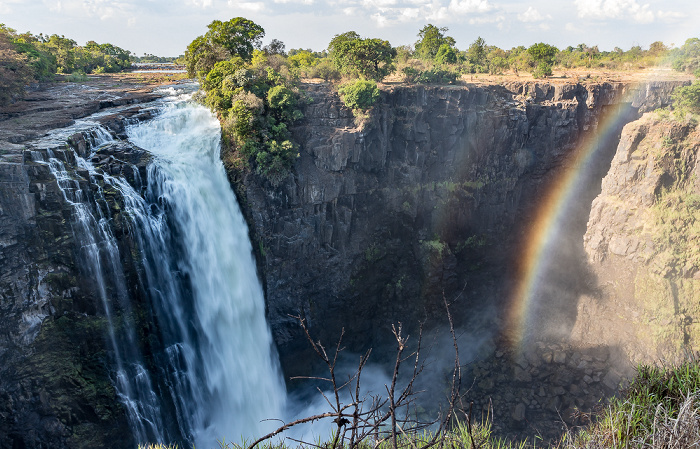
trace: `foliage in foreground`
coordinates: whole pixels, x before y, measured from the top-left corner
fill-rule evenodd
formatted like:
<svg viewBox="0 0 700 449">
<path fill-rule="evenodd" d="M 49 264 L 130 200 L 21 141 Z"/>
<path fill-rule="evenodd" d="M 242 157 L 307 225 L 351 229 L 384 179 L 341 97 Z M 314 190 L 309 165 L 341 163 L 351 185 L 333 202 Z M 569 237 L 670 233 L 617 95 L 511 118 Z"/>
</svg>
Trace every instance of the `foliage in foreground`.
<svg viewBox="0 0 700 449">
<path fill-rule="evenodd" d="M 585 428 L 570 429 L 559 442 L 552 443 L 548 446 L 555 449 L 660 449 L 700 447 L 700 361 L 695 357 L 677 366 L 639 366 L 636 376 L 620 397 L 611 399 L 609 404 L 596 416 L 592 416 L 593 424 Z M 442 437 L 436 441 L 434 433 L 427 431 L 413 434 L 409 437 L 400 434 L 395 441 L 398 449 L 414 449 L 432 447 L 440 447 L 466 449 L 521 449 L 547 445 L 510 441 L 494 436 L 490 421 L 471 424 L 466 420 L 456 420 L 449 429 L 442 431 Z M 379 433 L 379 439 L 373 434 L 351 447 L 362 449 L 394 449 L 394 442 L 388 435 Z M 329 449 L 342 447 L 350 449 L 350 446 L 332 436 L 329 440 L 316 442 L 315 447 Z M 294 443 L 281 443 L 268 440 L 256 446 L 263 449 L 291 449 L 299 446 Z M 252 445 L 245 443 L 241 445 L 221 442 L 221 449 L 249 449 Z M 150 445 L 138 447 L 145 449 L 175 449 L 177 446 Z"/>
<path fill-rule="evenodd" d="M 632 448 L 687 448 L 700 445 L 700 363 L 695 357 L 677 366 L 640 366 L 633 381 L 623 392 L 622 397 L 612 399 L 609 405 L 600 415 L 596 424 L 577 433 L 573 431 L 566 435 L 561 445 L 563 449 Z"/>
</svg>

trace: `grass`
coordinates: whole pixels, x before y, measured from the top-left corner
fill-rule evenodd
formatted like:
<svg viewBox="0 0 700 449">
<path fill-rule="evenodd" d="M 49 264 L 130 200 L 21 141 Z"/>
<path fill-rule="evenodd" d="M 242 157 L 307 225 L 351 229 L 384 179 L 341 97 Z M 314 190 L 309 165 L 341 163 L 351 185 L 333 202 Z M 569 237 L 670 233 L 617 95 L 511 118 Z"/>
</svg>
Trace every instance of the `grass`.
<svg viewBox="0 0 700 449">
<path fill-rule="evenodd" d="M 640 366 L 635 378 L 620 398 L 612 399 L 608 407 L 597 417 L 598 421 L 590 427 L 567 433 L 558 447 L 562 449 L 633 448 L 679 448 L 700 447 L 700 403 L 700 362 L 694 357 L 678 366 Z"/>
<path fill-rule="evenodd" d="M 534 448 L 538 445 L 558 449 L 680 449 L 700 447 L 700 358 L 693 356 L 679 365 L 639 366 L 636 376 L 620 397 L 611 399 L 608 405 L 597 415 L 592 417 L 593 424 L 586 427 L 569 429 L 561 440 L 550 445 L 527 442 L 515 442 L 494 436 L 489 420 L 469 426 L 463 421 L 456 422 L 450 431 L 445 433 L 443 443 L 431 447 L 455 449 L 517 449 Z M 410 437 L 400 436 L 398 442 L 399 449 L 418 449 L 426 447 L 432 436 L 428 431 Z M 359 449 L 392 449 L 391 439 L 386 438 L 378 442 L 366 440 L 361 443 Z M 259 449 L 293 449 L 299 445 L 270 442 L 259 445 Z M 176 445 L 140 445 L 138 449 L 178 449 Z M 244 449 L 248 446 L 221 442 L 220 449 Z M 330 443 L 318 441 L 308 447 L 330 449 Z"/>
</svg>

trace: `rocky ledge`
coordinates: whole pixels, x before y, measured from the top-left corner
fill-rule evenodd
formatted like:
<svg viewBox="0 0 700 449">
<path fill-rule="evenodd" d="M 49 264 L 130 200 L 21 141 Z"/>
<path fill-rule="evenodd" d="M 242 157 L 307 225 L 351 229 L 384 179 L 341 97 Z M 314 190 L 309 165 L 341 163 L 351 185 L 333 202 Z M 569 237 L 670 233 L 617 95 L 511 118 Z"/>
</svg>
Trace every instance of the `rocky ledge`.
<svg viewBox="0 0 700 449">
<path fill-rule="evenodd" d="M 121 85 L 110 86 L 67 84 L 48 85 L 30 93 L 25 100 L 0 110 L 0 267 L 0 405 L 0 448 L 134 447 L 129 425 L 109 375 L 111 367 L 105 339 L 105 322 L 95 282 L 82 274 L 79 251 L 71 229 L 72 208 L 66 201 L 48 165 L 36 161 L 48 159 L 48 150 L 65 164 L 85 195 L 95 195 L 98 188 L 105 201 L 104 208 L 113 219 L 115 236 L 126 254 L 133 250 L 128 228 L 119 217 L 124 205 L 105 182 L 91 185 L 86 171 L 76 166 L 73 150 L 87 158 L 91 145 L 101 137 L 92 130 L 101 122 L 115 137 L 123 132 L 127 119 L 149 117 L 154 111 L 141 105 L 162 96 L 143 86 Z M 99 171 L 112 175 L 121 174 L 138 187 L 137 167 L 143 180 L 148 157 L 145 153 L 116 141 L 101 148 L 91 160 Z M 135 266 L 124 269 L 136 299 L 139 294 Z M 91 123 L 75 123 L 89 116 Z"/>
</svg>

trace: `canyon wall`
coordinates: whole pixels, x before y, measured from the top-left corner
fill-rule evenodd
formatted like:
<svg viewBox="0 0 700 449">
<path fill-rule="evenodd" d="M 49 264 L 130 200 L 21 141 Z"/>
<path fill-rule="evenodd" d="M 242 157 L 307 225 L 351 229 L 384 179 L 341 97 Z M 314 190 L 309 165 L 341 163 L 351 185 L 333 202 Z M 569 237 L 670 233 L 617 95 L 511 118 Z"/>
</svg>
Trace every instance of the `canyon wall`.
<svg viewBox="0 0 700 449">
<path fill-rule="evenodd" d="M 452 302 L 460 325 L 482 326 L 487 333 L 499 332 L 512 276 L 512 261 L 534 210 L 554 176 L 570 162 L 580 142 L 596 133 L 599 124 L 614 107 L 621 124 L 637 117 L 639 112 L 667 104 L 675 82 L 660 82 L 633 86 L 611 83 L 515 83 L 502 86 L 440 87 L 410 86 L 386 86 L 365 127 L 355 127 L 352 115 L 326 84 L 307 84 L 302 91 L 309 97 L 304 118 L 294 132 L 302 147 L 292 175 L 276 188 L 254 174 L 231 174 L 247 215 L 267 295 L 269 317 L 285 368 L 294 373 L 296 353 L 306 346 L 293 315 L 305 316 L 313 332 L 327 342 L 336 341 L 342 327 L 346 328 L 345 342 L 355 351 L 371 345 L 391 345 L 390 323 L 401 320 L 410 327 L 427 317 L 444 322 L 443 296 Z M 596 179 L 591 179 L 590 198 L 581 198 L 580 237 L 584 233 L 590 202 L 597 193 L 618 141 L 599 142 L 605 148 Z M 469 321 L 480 313 L 485 319 Z"/>
<path fill-rule="evenodd" d="M 582 424 L 574 410 L 593 411 L 600 399 L 616 393 L 620 382 L 630 373 L 629 346 L 604 336 L 605 318 L 597 328 L 584 323 L 618 314 L 613 305 L 602 311 L 584 305 L 600 295 L 598 272 L 589 265 L 583 243 L 592 203 L 616 151 L 624 125 L 638 119 L 643 112 L 667 105 L 676 82 L 650 82 L 635 86 L 618 83 L 527 83 L 487 86 L 448 87 L 386 86 L 367 123 L 360 127 L 327 84 L 305 84 L 302 89 L 309 99 L 304 118 L 294 130 L 301 152 L 291 175 L 277 187 L 252 173 L 230 172 L 248 221 L 266 292 L 269 317 L 286 376 L 309 374 L 313 356 L 294 316 L 305 317 L 312 335 L 332 347 L 344 328 L 343 345 L 351 353 L 373 348 L 373 362 L 390 363 L 396 346 L 390 326 L 398 321 L 416 338 L 419 321 L 437 356 L 427 382 L 437 386 L 452 364 L 451 343 L 440 330 L 448 327 L 444 303 L 448 301 L 459 336 L 461 362 L 468 364 L 465 373 L 477 412 L 492 415 L 498 433 L 518 438 L 533 437 L 554 438 L 561 433 L 562 419 L 569 425 Z M 562 218 L 566 231 L 553 245 L 558 248 L 539 307 L 542 313 L 533 339 L 526 342 L 525 353 L 512 347 L 506 317 L 515 285 L 520 255 L 533 231 L 535 212 L 561 174 L 575 164 L 577 152 L 587 150 L 595 154 L 569 214 Z"/>
</svg>

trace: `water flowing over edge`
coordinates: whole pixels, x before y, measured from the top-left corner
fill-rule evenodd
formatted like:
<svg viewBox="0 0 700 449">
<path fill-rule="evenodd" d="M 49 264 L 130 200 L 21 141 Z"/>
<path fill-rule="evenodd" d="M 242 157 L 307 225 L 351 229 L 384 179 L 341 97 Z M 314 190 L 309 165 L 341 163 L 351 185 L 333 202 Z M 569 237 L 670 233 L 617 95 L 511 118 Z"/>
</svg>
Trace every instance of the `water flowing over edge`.
<svg viewBox="0 0 700 449">
<path fill-rule="evenodd" d="M 125 407 L 137 443 L 184 441 L 200 447 L 217 447 L 220 440 L 234 441 L 261 435 L 275 425 L 262 420 L 281 416 L 286 397 L 269 329 L 265 320 L 263 293 L 256 274 L 247 228 L 219 159 L 220 131 L 217 119 L 206 109 L 191 102 L 187 96 L 174 96 L 162 104 L 160 113 L 152 120 L 127 127 L 128 139 L 153 155 L 144 184 L 134 166 L 131 186 L 123 177 L 109 175 L 75 153 L 64 149 L 32 152 L 33 161 L 48 165 L 72 211 L 71 225 L 83 265 L 83 275 L 94 281 L 107 323 L 107 340 L 114 369 L 112 380 Z M 148 361 L 140 351 L 118 242 L 111 227 L 115 218 L 110 215 L 104 190 L 116 190 L 138 250 L 136 257 L 143 268 L 139 273 L 139 283 L 149 300 L 163 350 Z M 114 142 L 112 136 L 98 125 L 86 122 L 93 153 Z M 65 161 L 87 174 L 87 180 L 66 167 Z"/>
</svg>

